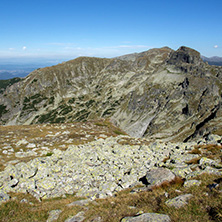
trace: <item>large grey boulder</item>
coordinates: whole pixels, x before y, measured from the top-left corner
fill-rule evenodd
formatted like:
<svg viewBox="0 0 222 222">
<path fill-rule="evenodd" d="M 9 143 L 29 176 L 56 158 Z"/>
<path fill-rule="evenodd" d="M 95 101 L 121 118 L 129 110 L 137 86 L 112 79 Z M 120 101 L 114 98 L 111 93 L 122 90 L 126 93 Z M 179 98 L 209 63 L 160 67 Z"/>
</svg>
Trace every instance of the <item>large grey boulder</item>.
<svg viewBox="0 0 222 222">
<path fill-rule="evenodd" d="M 121 222 L 170 222 L 171 220 L 169 216 L 164 214 L 152 213 L 145 213 L 138 216 L 132 217 L 126 217 L 121 220 Z"/>
<path fill-rule="evenodd" d="M 149 186 L 159 186 L 165 182 L 169 182 L 169 183 L 173 181 L 176 177 L 174 173 L 170 170 L 166 168 L 154 168 L 149 170 L 146 175 L 146 179 L 148 183 Z"/>
</svg>

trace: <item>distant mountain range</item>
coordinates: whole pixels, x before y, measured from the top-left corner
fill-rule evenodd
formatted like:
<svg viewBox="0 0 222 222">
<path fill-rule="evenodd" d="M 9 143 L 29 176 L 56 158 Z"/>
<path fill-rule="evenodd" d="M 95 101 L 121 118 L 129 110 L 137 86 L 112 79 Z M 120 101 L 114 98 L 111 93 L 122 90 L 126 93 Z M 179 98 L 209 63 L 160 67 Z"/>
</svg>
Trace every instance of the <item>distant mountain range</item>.
<svg viewBox="0 0 222 222">
<path fill-rule="evenodd" d="M 39 68 L 41 68 L 58 64 L 58 61 L 41 63 L 36 62 L 28 63 L 21 63 L 19 60 L 18 64 L 16 61 L 11 63 L 8 61 L 5 62 L 0 60 L 0 80 L 6 80 L 11 79 L 17 77 L 23 78 L 33 71 Z"/>
<path fill-rule="evenodd" d="M 222 57 L 220 57 L 214 56 L 209 58 L 204 56 L 200 57 L 204 60 L 202 61 L 209 62 L 207 63 L 211 65 L 222 66 Z"/>
</svg>

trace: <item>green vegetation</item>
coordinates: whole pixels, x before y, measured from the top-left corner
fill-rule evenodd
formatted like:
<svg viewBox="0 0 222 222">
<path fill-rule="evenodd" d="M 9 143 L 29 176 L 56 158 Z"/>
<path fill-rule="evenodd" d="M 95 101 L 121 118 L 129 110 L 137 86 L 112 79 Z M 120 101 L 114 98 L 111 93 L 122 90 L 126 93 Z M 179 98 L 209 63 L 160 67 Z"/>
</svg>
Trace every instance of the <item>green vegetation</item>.
<svg viewBox="0 0 222 222">
<path fill-rule="evenodd" d="M 37 111 L 37 108 L 34 106 L 37 104 L 43 101 L 43 100 L 47 100 L 47 97 L 45 97 L 40 94 L 36 94 L 30 97 L 25 97 L 24 100 L 23 106 L 21 114 L 21 116 L 25 115 L 27 112 L 28 110 L 28 112 L 33 111 Z"/>
<path fill-rule="evenodd" d="M 7 107 L 3 105 L 0 105 L 0 117 L 4 114 L 8 112 L 7 108 L 6 110 Z"/>
<path fill-rule="evenodd" d="M 65 117 L 60 117 L 56 118 L 53 122 L 52 120 L 52 123 L 64 123 L 65 121 Z"/>
<path fill-rule="evenodd" d="M 9 86 L 13 85 L 13 84 L 18 82 L 21 81 L 22 81 L 22 79 L 17 77 L 16 78 L 5 80 L 0 80 L 0 93 L 1 93 Z"/>
<path fill-rule="evenodd" d="M 38 120 L 38 123 L 48 123 L 46 122 L 50 123 L 53 123 L 56 118 L 56 117 L 58 114 L 57 110 L 54 110 L 50 111 L 46 114 L 41 115 Z"/>
<path fill-rule="evenodd" d="M 51 97 L 50 97 L 48 102 L 50 103 L 48 104 L 53 104 L 55 99 L 53 96 Z"/>
<path fill-rule="evenodd" d="M 38 81 L 39 80 L 35 79 L 30 83 L 34 83 Z"/>
<path fill-rule="evenodd" d="M 84 109 L 80 111 L 79 111 L 74 115 L 74 119 L 77 121 L 82 121 L 86 120 L 90 113 L 91 112 L 85 109 Z"/>
<path fill-rule="evenodd" d="M 115 134 L 120 135 L 126 135 L 126 133 L 120 130 L 117 129 L 113 131 Z"/>
<path fill-rule="evenodd" d="M 72 107 L 70 106 L 68 106 L 64 104 L 63 104 L 57 108 L 62 110 L 58 113 L 61 115 L 65 115 L 72 111 Z"/>
<path fill-rule="evenodd" d="M 85 104 L 87 108 L 90 108 L 95 102 L 95 100 L 91 100 L 93 99 L 90 100 L 85 103 Z"/>
<path fill-rule="evenodd" d="M 71 104 L 73 104 L 75 102 L 75 98 L 71 98 L 73 99 L 69 99 L 68 103 Z"/>
<path fill-rule="evenodd" d="M 102 117 L 109 116 L 111 114 L 113 113 L 111 112 L 115 110 L 115 108 L 109 108 L 103 112 Z"/>
</svg>

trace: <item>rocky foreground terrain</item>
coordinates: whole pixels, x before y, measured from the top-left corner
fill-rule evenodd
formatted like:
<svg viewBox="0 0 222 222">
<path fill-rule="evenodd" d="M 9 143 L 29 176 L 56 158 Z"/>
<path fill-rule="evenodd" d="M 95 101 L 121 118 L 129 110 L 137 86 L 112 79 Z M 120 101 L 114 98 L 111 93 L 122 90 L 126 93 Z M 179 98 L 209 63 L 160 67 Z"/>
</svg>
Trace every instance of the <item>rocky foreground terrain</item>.
<svg viewBox="0 0 222 222">
<path fill-rule="evenodd" d="M 119 221 L 118 217 L 104 218 L 98 213 L 91 218 L 87 216 L 88 204 L 97 204 L 97 200 L 111 198 L 126 190 L 130 190 L 129 196 L 150 192 L 156 189 L 161 189 L 162 185 L 172 186 L 178 183 L 181 190 L 199 186 L 205 182 L 197 177 L 208 175 L 218 179 L 218 183 L 212 182 L 206 186 L 206 191 L 211 192 L 210 186 L 217 189 L 217 195 L 221 198 L 222 194 L 220 178 L 222 178 L 222 166 L 221 157 L 222 137 L 217 135 L 209 135 L 205 138 L 190 142 L 183 143 L 179 142 L 174 143 L 161 141 L 155 141 L 130 137 L 107 121 L 101 120 L 82 123 L 33 125 L 29 126 L 1 126 L 1 157 L 0 188 L 0 198 L 2 205 L 19 200 L 14 194 L 19 193 L 32 196 L 41 203 L 48 199 L 59 198 L 67 199 L 67 194 L 83 200 L 66 203 L 66 209 L 78 206 L 83 208 L 77 213 L 69 213 L 64 219 L 59 218 L 65 210 L 61 210 L 61 206 L 47 212 L 45 221 Z M 172 216 L 155 211 L 141 212 L 135 216 L 138 207 L 132 207 L 131 212 L 122 215 L 122 221 L 176 221 Z M 195 193 L 186 191 L 178 193 L 173 199 L 166 190 L 162 190 L 160 194 L 165 196 L 164 205 L 170 208 L 177 209 L 184 208 L 190 200 L 195 199 Z M 33 207 L 34 203 L 26 198 L 21 199 L 19 203 Z M 34 221 L 34 219 L 25 218 L 29 221 Z M 219 207 L 218 215 L 222 209 Z"/>
<path fill-rule="evenodd" d="M 24 79 L 2 89 L 0 95 L 0 180 L 0 221 L 98 221 L 187 221 L 222 221 L 222 152 L 221 110 L 222 68 L 204 63 L 197 51 L 183 46 L 176 51 L 166 47 L 111 59 L 89 58 L 83 57 L 55 66 L 36 70 Z"/>
</svg>

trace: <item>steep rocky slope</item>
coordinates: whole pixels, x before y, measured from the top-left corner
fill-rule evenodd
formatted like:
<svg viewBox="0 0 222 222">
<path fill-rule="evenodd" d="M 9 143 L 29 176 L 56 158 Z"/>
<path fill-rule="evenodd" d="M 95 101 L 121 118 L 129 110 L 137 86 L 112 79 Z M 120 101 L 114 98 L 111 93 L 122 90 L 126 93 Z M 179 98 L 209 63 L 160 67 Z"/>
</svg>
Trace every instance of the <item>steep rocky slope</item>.
<svg viewBox="0 0 222 222">
<path fill-rule="evenodd" d="M 36 70 L 23 80 L 7 88 L 0 96 L 0 123 L 8 125 L 19 124 L 31 124 L 53 122 L 69 122 L 100 118 L 109 118 L 118 126 L 132 136 L 169 140 L 186 141 L 198 135 L 205 135 L 211 132 L 220 134 L 221 122 L 221 92 L 222 68 L 205 64 L 197 51 L 183 46 L 176 51 L 166 47 L 159 49 L 152 49 L 148 51 L 109 59 L 82 57 L 59 65 Z"/>
</svg>

